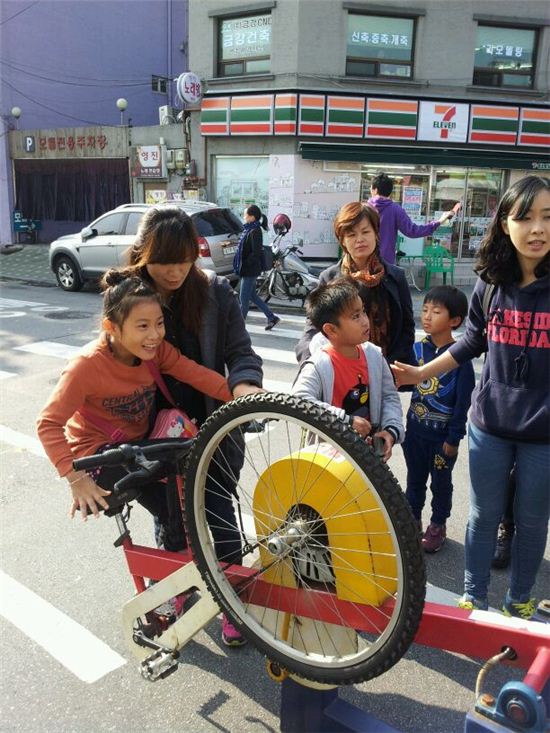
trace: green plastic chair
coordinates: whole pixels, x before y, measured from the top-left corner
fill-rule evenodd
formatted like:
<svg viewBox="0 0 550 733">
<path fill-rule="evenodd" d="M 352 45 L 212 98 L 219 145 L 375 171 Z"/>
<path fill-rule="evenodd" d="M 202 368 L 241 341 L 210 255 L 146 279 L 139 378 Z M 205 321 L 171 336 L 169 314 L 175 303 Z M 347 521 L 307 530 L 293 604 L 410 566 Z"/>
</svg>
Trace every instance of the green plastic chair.
<svg viewBox="0 0 550 733">
<path fill-rule="evenodd" d="M 424 290 L 429 288 L 432 273 L 442 273 L 443 277 L 443 284 L 446 284 L 447 273 L 450 273 L 451 279 L 451 284 L 454 284 L 454 256 L 444 247 L 440 245 L 425 247 L 423 254 L 423 261 L 425 265 L 425 277 Z"/>
</svg>

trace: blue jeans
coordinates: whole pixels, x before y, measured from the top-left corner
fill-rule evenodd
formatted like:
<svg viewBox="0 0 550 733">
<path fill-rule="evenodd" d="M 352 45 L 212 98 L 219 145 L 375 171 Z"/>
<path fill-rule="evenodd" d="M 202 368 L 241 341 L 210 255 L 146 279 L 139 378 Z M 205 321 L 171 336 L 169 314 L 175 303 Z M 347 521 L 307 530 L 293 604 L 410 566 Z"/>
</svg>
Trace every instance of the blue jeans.
<svg viewBox="0 0 550 733">
<path fill-rule="evenodd" d="M 250 301 L 251 301 L 261 310 L 269 321 L 275 320 L 275 315 L 266 304 L 258 295 L 256 291 L 256 277 L 241 277 L 240 282 L 240 294 L 241 312 L 245 320 L 249 309 Z"/>
<path fill-rule="evenodd" d="M 456 462 L 456 457 L 450 458 L 444 455 L 442 448 L 442 441 L 435 441 L 429 440 L 416 433 L 408 425 L 403 450 L 407 466 L 407 480 L 406 497 L 417 520 L 421 519 L 427 491 L 427 479 L 431 477 L 431 490 L 432 494 L 431 509 L 431 523 L 444 526 L 451 513 L 453 488 L 452 477 L 452 471 Z"/>
<path fill-rule="evenodd" d="M 510 594 L 514 600 L 524 602 L 528 600 L 543 558 L 548 530 L 550 503 L 550 450 L 547 444 L 515 442 L 485 432 L 470 424 L 469 429 L 470 506 L 465 543 L 465 592 L 481 600 L 487 599 L 491 562 L 495 550 L 497 529 L 506 505 L 509 477 L 512 466 L 516 464 L 516 491 L 513 510 L 516 532 L 512 547 Z"/>
</svg>

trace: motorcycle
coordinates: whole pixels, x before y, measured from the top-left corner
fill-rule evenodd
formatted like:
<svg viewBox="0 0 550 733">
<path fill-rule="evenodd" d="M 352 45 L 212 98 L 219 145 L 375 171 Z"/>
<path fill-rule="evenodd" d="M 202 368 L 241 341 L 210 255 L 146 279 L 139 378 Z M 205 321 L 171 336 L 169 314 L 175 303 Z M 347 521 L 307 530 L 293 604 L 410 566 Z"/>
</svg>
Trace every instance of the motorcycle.
<svg viewBox="0 0 550 733">
<path fill-rule="evenodd" d="M 273 228 L 276 234 L 270 248 L 271 260 L 269 267 L 257 279 L 257 293 L 267 303 L 272 297 L 285 300 L 301 300 L 303 305 L 308 294 L 318 286 L 319 282 L 318 276 L 322 268 L 308 267 L 298 256 L 303 254 L 298 245 L 290 244 L 285 247 L 281 246 L 281 241 L 291 228 L 291 220 L 284 214 L 278 214 L 273 221 Z"/>
</svg>

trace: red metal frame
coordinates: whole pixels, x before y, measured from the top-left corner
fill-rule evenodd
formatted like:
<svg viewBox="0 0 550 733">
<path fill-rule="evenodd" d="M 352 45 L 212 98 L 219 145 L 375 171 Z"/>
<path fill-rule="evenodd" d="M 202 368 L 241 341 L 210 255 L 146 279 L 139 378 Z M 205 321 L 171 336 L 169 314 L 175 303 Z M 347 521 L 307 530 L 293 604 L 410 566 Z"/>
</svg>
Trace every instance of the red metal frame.
<svg viewBox="0 0 550 733">
<path fill-rule="evenodd" d="M 425 607 L 415 642 L 427 646 L 478 658 L 487 659 L 500 652 L 506 646 L 513 647 L 516 658 L 505 663 L 527 669 L 534 665 L 529 671 L 527 683 L 537 690 L 542 689 L 550 677 L 550 651 L 547 637 L 533 633 L 532 626 L 528 629 L 524 625 L 511 623 L 498 624 L 491 615 L 428 602 Z M 255 569 L 233 564 L 224 571 L 231 585 L 241 586 L 240 596 L 244 601 L 336 624 L 344 617 L 351 628 L 366 631 L 380 630 L 381 622 L 392 611 L 393 601 L 376 608 L 338 599 L 334 594 L 324 591 L 314 591 L 276 586 L 257 578 L 247 588 L 247 581 L 258 573 Z M 130 573 L 139 592 L 145 589 L 144 578 L 160 580 L 194 559 L 191 552 L 177 553 L 135 545 L 128 536 L 122 543 Z"/>
</svg>

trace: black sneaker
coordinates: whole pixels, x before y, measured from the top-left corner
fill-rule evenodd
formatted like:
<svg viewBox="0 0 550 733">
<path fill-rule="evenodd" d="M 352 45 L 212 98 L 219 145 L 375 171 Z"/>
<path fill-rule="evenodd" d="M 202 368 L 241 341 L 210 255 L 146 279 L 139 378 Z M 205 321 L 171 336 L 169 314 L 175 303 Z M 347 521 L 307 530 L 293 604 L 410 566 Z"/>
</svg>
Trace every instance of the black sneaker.
<svg viewBox="0 0 550 733">
<path fill-rule="evenodd" d="M 279 323 L 281 319 L 277 316 L 276 315 L 273 319 L 269 320 L 265 328 L 266 331 L 269 331 L 273 329 L 273 327 Z"/>
<path fill-rule="evenodd" d="M 494 555 L 491 564 L 492 568 L 497 569 L 504 569 L 509 566 L 511 558 L 511 547 L 514 534 L 514 528 L 501 523 L 498 529 L 497 541 Z"/>
</svg>

